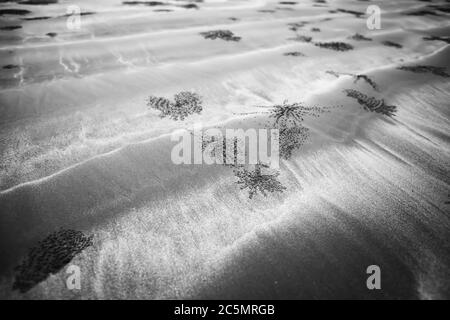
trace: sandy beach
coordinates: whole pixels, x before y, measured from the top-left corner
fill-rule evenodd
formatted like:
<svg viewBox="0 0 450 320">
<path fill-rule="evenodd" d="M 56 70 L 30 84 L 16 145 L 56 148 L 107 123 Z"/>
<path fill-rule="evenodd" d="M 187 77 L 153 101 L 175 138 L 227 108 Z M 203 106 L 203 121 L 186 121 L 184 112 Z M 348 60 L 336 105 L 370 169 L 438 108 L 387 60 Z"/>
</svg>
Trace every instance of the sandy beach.
<svg viewBox="0 0 450 320">
<path fill-rule="evenodd" d="M 40 3 L 0 2 L 0 297 L 7 299 L 450 299 L 450 6 L 448 1 L 399 0 L 395 1 L 329 0 L 323 1 L 221 0 L 124 2 L 111 0 Z M 239 184 L 247 169 L 220 165 L 178 165 L 171 162 L 172 132 L 200 123 L 206 128 L 282 128 L 273 111 L 287 107 L 304 112 L 289 129 L 297 140 L 281 135 L 282 155 L 278 172 L 271 177 L 279 183 L 276 191 L 252 195 Z M 162 117 L 158 103 L 176 107 L 176 94 L 190 91 L 202 98 L 202 108 L 184 118 Z M 381 268 L 381 290 L 368 290 L 366 268 L 374 264 Z M 81 271 L 81 290 L 67 290 L 68 265 L 77 265 Z M 381 28 L 370 30 L 367 25 L 367 6 L 381 7 Z M 72 31 L 67 25 L 69 5 L 81 8 L 80 28 Z"/>
</svg>

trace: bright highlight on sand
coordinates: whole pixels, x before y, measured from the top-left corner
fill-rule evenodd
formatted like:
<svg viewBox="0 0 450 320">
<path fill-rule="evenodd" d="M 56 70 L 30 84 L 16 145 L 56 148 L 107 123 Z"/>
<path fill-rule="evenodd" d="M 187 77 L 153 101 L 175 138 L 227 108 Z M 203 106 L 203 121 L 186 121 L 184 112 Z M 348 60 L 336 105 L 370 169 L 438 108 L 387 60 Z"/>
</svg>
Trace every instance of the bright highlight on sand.
<svg viewBox="0 0 450 320">
<path fill-rule="evenodd" d="M 0 8 L 0 293 L 1 299 L 450 299 L 449 205 L 450 114 L 449 5 L 447 1 L 270 0 L 88 1 L 1 1 Z M 253 315 L 279 311 L 268 304 L 239 304 L 234 308 L 224 306 L 222 312 Z M 178 315 L 197 314 L 206 318 L 213 314 L 212 307 L 196 309 L 179 300 Z"/>
</svg>

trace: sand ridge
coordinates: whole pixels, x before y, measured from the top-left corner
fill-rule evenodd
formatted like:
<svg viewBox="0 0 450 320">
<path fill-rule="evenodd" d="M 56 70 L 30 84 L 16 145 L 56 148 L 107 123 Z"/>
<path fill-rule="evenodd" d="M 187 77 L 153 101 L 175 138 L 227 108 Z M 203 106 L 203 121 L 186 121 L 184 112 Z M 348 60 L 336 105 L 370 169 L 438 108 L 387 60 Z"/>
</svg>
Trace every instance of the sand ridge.
<svg viewBox="0 0 450 320">
<path fill-rule="evenodd" d="M 448 232 L 449 156 L 449 48 L 445 40 L 449 29 L 446 13 L 421 2 L 405 0 L 394 3 L 379 2 L 386 9 L 382 30 L 369 32 L 362 16 L 366 3 L 354 1 L 301 2 L 285 5 L 270 1 L 200 2 L 197 9 L 173 8 L 174 12 L 152 12 L 133 5 L 123 9 L 118 2 L 86 5 L 86 24 L 80 33 L 61 32 L 57 23 L 63 24 L 59 4 L 49 5 L 47 12 L 37 6 L 23 6 L 33 12 L 22 17 L 52 17 L 48 19 L 24 20 L 21 30 L 3 30 L 0 36 L 0 59 L 5 72 L 0 78 L 1 152 L 2 159 L 0 209 L 1 296 L 12 298 L 68 298 L 74 295 L 61 286 L 65 273 L 58 271 L 23 294 L 12 290 L 15 266 L 19 265 L 31 248 L 60 228 L 75 230 L 95 237 L 95 242 L 72 258 L 88 275 L 78 298 L 295 298 L 448 298 L 449 260 Z M 248 194 L 249 188 L 240 189 L 239 176 L 228 166 L 177 166 L 170 162 L 170 132 L 201 122 L 207 127 L 232 128 L 265 128 L 276 123 L 273 110 L 301 103 L 306 106 L 337 106 L 315 117 L 308 114 L 285 135 L 289 140 L 279 174 L 274 175 L 278 192 Z M 201 113 L 188 114 L 183 119 L 161 118 L 158 111 L 145 105 L 150 96 L 168 99 L 186 90 L 202 97 Z M 364 286 L 364 265 L 380 263 L 386 275 L 384 291 L 372 294 Z M 239 42 L 204 38 L 203 32 L 230 30 L 213 34 L 224 38 L 240 37 Z M 417 11 L 434 9 L 439 15 L 431 16 Z M 242 182 L 253 173 L 241 171 Z M 114 28 L 104 28 L 108 21 L 115 21 Z"/>
</svg>

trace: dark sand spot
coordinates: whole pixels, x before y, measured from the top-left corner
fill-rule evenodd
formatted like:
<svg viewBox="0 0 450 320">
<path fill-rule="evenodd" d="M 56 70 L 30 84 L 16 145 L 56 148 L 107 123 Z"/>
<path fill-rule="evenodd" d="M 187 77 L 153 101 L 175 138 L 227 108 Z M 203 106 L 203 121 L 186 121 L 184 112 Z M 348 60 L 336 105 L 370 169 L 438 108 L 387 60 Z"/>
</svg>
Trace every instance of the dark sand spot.
<svg viewBox="0 0 450 320">
<path fill-rule="evenodd" d="M 7 69 L 7 70 L 19 68 L 19 66 L 17 65 L 9 64 L 7 65 L 6 65 L 1 68 L 6 69 Z"/>
<path fill-rule="evenodd" d="M 357 33 L 350 37 L 352 40 L 359 41 L 372 41 L 372 39 L 364 36 L 365 35 L 362 35 L 358 33 Z"/>
<path fill-rule="evenodd" d="M 4 26 L 6 27 L 1 27 L 0 30 L 5 30 L 10 31 L 20 29 L 23 27 L 21 26 Z"/>
<path fill-rule="evenodd" d="M 287 52 L 283 54 L 286 56 L 302 57 L 306 57 L 305 56 L 302 52 L 296 51 L 294 52 Z"/>
<path fill-rule="evenodd" d="M 346 73 L 331 71 L 326 71 L 326 73 L 333 75 L 336 77 L 340 77 L 341 75 L 345 75 L 350 76 L 354 78 L 354 83 L 356 83 L 360 80 L 363 80 L 368 84 L 375 90 L 378 91 L 378 86 L 375 82 L 375 81 L 370 78 L 369 76 L 362 74 L 356 74 Z"/>
<path fill-rule="evenodd" d="M 297 2 L 289 1 L 283 1 L 279 2 L 279 4 L 286 5 L 293 5 L 297 4 Z"/>
<path fill-rule="evenodd" d="M 299 28 L 303 27 L 309 23 L 305 21 L 299 21 L 301 22 L 288 23 L 287 25 L 291 27 L 294 27 Z"/>
<path fill-rule="evenodd" d="M 80 14 L 81 16 L 92 15 L 96 13 L 94 12 L 81 12 Z"/>
<path fill-rule="evenodd" d="M 52 37 L 52 38 L 57 36 L 57 33 L 53 32 L 50 32 L 46 34 L 47 36 Z"/>
<path fill-rule="evenodd" d="M 319 32 L 322 30 L 320 28 L 314 27 L 315 28 L 311 28 L 311 32 Z"/>
<path fill-rule="evenodd" d="M 306 106 L 302 103 L 294 103 L 290 104 L 286 101 L 284 101 L 283 104 L 271 106 L 270 118 L 274 118 L 276 125 L 283 127 L 293 125 L 291 126 L 301 125 L 301 124 L 306 116 L 312 116 L 317 117 L 321 114 L 325 112 L 329 112 L 329 108 L 324 107 L 312 106 Z"/>
<path fill-rule="evenodd" d="M 286 126 L 279 128 L 280 132 L 279 139 L 280 145 L 279 154 L 283 159 L 288 160 L 290 159 L 294 151 L 298 149 L 305 143 L 309 136 L 309 129 L 301 125 L 297 125 L 292 127 Z"/>
<path fill-rule="evenodd" d="M 312 37 L 300 35 L 296 35 L 298 36 L 292 38 L 288 38 L 288 40 L 291 40 L 301 42 L 306 42 L 308 43 L 312 41 Z"/>
<path fill-rule="evenodd" d="M 86 11 L 84 12 L 80 12 L 80 16 L 84 16 L 91 15 L 95 14 L 95 12 Z M 60 17 L 69 17 L 73 15 L 71 14 L 65 14 Z"/>
<path fill-rule="evenodd" d="M 125 5 L 140 5 L 151 6 L 155 6 L 168 5 L 168 4 L 163 2 L 157 1 L 123 1 L 122 4 Z"/>
<path fill-rule="evenodd" d="M 280 156 L 284 159 L 288 160 L 291 156 L 294 150 L 300 148 L 308 138 L 309 134 L 309 129 L 303 126 L 303 121 L 307 116 L 318 117 L 324 113 L 331 112 L 331 109 L 341 106 L 328 106 L 324 107 L 314 106 L 306 106 L 301 103 L 294 103 L 290 104 L 285 101 L 282 104 L 270 106 L 259 106 L 259 108 L 269 108 L 269 111 L 263 112 L 255 112 L 258 113 L 269 113 L 269 118 L 274 118 L 274 123 L 270 125 L 270 128 L 275 128 L 279 129 L 280 135 Z"/>
<path fill-rule="evenodd" d="M 189 3 L 191 4 L 186 4 L 180 5 L 178 6 L 186 9 L 199 9 L 198 5 L 197 5 L 193 3 Z"/>
<path fill-rule="evenodd" d="M 47 16 L 39 16 L 37 17 L 32 17 L 26 18 L 22 18 L 22 20 L 32 21 L 35 20 L 44 20 L 52 18 L 53 17 Z"/>
<path fill-rule="evenodd" d="M 267 170 L 268 166 L 261 164 L 256 164 L 253 170 L 245 168 L 236 169 L 234 173 L 238 180 L 236 183 L 239 185 L 241 190 L 248 189 L 249 194 L 249 198 L 252 199 L 254 195 L 261 193 L 265 198 L 268 193 L 281 192 L 287 189 L 278 180 L 279 172 L 272 172 Z M 263 169 L 266 169 L 267 173 L 263 173 Z"/>
<path fill-rule="evenodd" d="M 351 10 L 343 9 L 338 8 L 337 11 L 337 12 L 346 13 L 354 15 L 359 18 L 363 16 L 364 15 L 366 14 L 363 12 L 355 11 Z"/>
<path fill-rule="evenodd" d="M 383 41 L 382 44 L 386 46 L 391 47 L 397 48 L 399 49 L 404 47 L 402 45 L 395 42 L 390 41 L 386 40 L 388 41 Z"/>
<path fill-rule="evenodd" d="M 218 38 L 227 41 L 236 41 L 236 42 L 241 40 L 241 37 L 235 36 L 234 35 L 230 30 L 212 30 L 214 31 L 201 32 L 200 34 L 206 39 L 213 39 L 211 40 L 218 39 Z"/>
<path fill-rule="evenodd" d="M 299 22 L 295 23 L 288 23 L 287 25 L 289 26 L 289 30 L 294 31 L 294 32 L 298 30 L 298 29 L 303 27 L 308 23 L 306 22 Z"/>
<path fill-rule="evenodd" d="M 378 91 L 378 86 L 371 78 L 366 75 L 362 74 L 357 74 L 355 75 L 351 75 L 355 78 L 354 83 L 356 83 L 360 80 L 362 79 L 363 80 L 368 84 L 375 90 Z"/>
<path fill-rule="evenodd" d="M 170 101 L 170 100 L 163 97 L 150 96 L 146 105 L 161 112 L 160 117 L 163 118 L 168 117 L 174 120 L 183 120 L 190 115 L 195 113 L 200 114 L 203 108 L 202 105 L 202 99 L 198 94 L 186 91 L 178 93 L 174 97 L 174 102 Z"/>
<path fill-rule="evenodd" d="M 423 37 L 424 40 L 429 41 L 442 41 L 448 43 L 446 44 L 450 44 L 450 37 L 448 36 L 440 37 L 442 36 L 430 36 L 426 37 Z"/>
<path fill-rule="evenodd" d="M 294 9 L 290 7 L 277 7 L 274 9 L 278 10 L 293 11 Z"/>
<path fill-rule="evenodd" d="M 0 9 L 0 16 L 3 15 L 26 15 L 31 13 L 31 11 L 22 9 Z"/>
<path fill-rule="evenodd" d="M 47 278 L 51 274 L 55 274 L 71 261 L 74 257 L 85 249 L 93 244 L 92 240 L 93 236 L 86 237 L 82 232 L 73 230 L 62 229 L 51 234 L 30 250 L 25 260 L 20 265 L 15 268 L 16 273 L 15 277 L 15 281 L 13 285 L 13 290 L 18 290 L 23 293 L 29 290 L 33 287 Z"/>
<path fill-rule="evenodd" d="M 383 99 L 380 100 L 373 97 L 370 97 L 356 90 L 352 89 L 347 89 L 343 91 L 347 94 L 347 96 L 357 100 L 360 105 L 362 105 L 365 110 L 378 113 L 392 117 L 395 113 L 398 107 L 391 105 L 387 105 Z"/>
<path fill-rule="evenodd" d="M 423 9 L 424 10 L 419 10 L 406 13 L 405 14 L 405 15 L 412 16 L 424 16 L 428 15 L 437 16 L 441 16 L 437 12 L 429 10 Z"/>
<path fill-rule="evenodd" d="M 418 65 L 414 66 L 401 66 L 397 68 L 398 70 L 409 71 L 415 73 L 429 73 L 443 77 L 447 78 L 450 77 L 450 75 L 446 72 L 446 68 L 427 65 Z"/>
<path fill-rule="evenodd" d="M 343 42 L 318 42 L 313 45 L 323 48 L 330 49 L 337 51 L 347 51 L 352 50 L 355 48 L 351 45 Z"/>
<path fill-rule="evenodd" d="M 45 5 L 54 4 L 58 3 L 58 0 L 29 0 L 25 1 L 20 1 L 19 4 L 34 5 Z"/>
<path fill-rule="evenodd" d="M 445 5 L 444 4 L 440 5 L 434 4 L 432 5 L 428 5 L 427 8 L 431 8 L 429 9 L 440 11 L 449 14 L 450 12 L 450 6 L 449 4 Z M 450 3 L 450 1 L 447 0 L 447 3 Z"/>
</svg>

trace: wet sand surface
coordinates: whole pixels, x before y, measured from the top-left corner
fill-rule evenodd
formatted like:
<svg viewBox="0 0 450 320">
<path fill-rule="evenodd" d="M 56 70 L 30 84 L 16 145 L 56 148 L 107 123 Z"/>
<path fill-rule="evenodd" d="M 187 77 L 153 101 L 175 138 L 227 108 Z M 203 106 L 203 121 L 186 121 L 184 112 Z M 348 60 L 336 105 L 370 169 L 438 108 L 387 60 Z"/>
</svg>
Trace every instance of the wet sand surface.
<svg viewBox="0 0 450 320">
<path fill-rule="evenodd" d="M 309 1 L 283 4 L 278 1 L 170 1 L 159 4 L 124 4 L 120 1 L 77 1 L 81 8 L 81 30 L 67 29 L 67 3 L 35 4 L 0 3 L 0 296 L 9 299 L 78 298 L 126 298 L 149 299 L 174 298 L 277 298 L 438 299 L 450 297 L 450 171 L 450 81 L 448 2 L 442 1 L 369 1 L 382 8 L 381 30 L 368 30 L 365 11 L 370 2 L 345 0 Z M 235 169 L 219 165 L 175 165 L 171 160 L 171 132 L 201 123 L 206 127 L 273 128 L 275 106 L 318 106 L 320 112 L 309 111 L 290 133 L 296 135 L 292 149 L 288 145 L 276 179 L 284 188 L 250 197 L 248 189 L 241 189 Z M 161 117 L 161 110 L 148 105 L 149 96 L 173 101 L 179 92 L 194 92 L 202 97 L 202 107 L 184 118 Z M 79 265 L 82 277 L 82 290 L 67 290 L 65 265 Z M 367 266 L 379 265 L 382 273 L 382 290 L 367 290 Z M 47 270 L 34 266 L 33 261 L 51 261 Z M 59 256 L 61 242 L 74 247 Z M 26 290 L 12 290 L 26 277 Z"/>
</svg>

